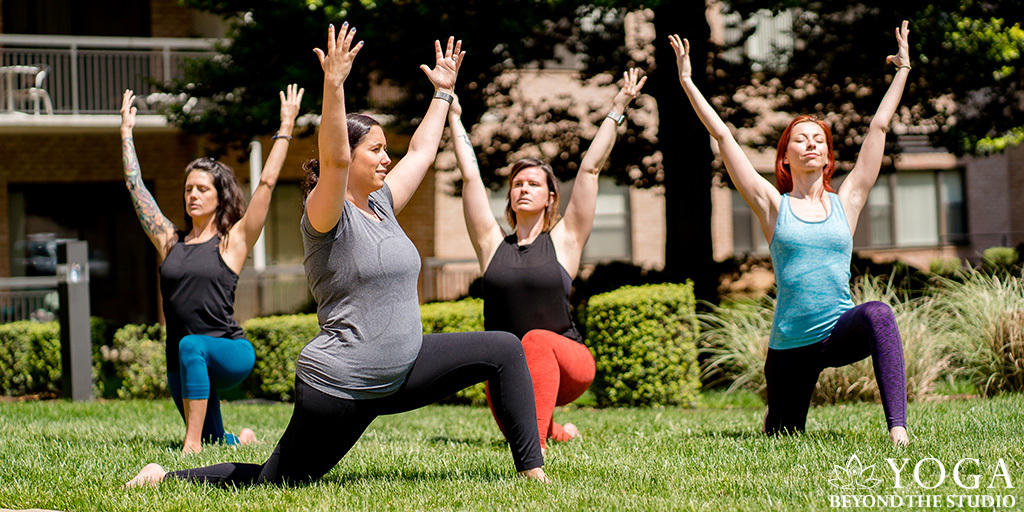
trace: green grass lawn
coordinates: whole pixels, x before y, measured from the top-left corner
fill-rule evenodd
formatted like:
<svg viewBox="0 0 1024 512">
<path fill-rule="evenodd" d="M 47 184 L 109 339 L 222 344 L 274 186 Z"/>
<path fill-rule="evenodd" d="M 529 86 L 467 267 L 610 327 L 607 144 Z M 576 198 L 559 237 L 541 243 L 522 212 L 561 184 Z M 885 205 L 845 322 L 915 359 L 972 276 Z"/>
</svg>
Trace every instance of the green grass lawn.
<svg viewBox="0 0 1024 512">
<path fill-rule="evenodd" d="M 912 404 L 910 410 L 912 446 L 900 449 L 889 445 L 879 405 L 866 404 L 812 408 L 806 435 L 770 439 L 757 432 L 764 411 L 756 399 L 710 396 L 699 409 L 573 409 L 558 412 L 558 419 L 579 424 L 584 438 L 549 448 L 546 469 L 556 484 L 543 485 L 516 478 L 510 454 L 486 407 L 437 406 L 377 420 L 344 460 L 320 482 L 304 486 L 231 489 L 169 481 L 155 489 L 123 490 L 119 488 L 147 462 L 157 462 L 170 471 L 228 461 L 263 463 L 287 423 L 292 405 L 225 404 L 225 422 L 232 430 L 251 425 L 265 442 L 248 447 L 207 446 L 201 455 L 184 456 L 179 452 L 183 428 L 171 401 L 110 401 L 74 404 L 60 400 L 0 404 L 0 508 L 39 508 L 63 510 L 356 510 L 360 509 L 615 510 L 821 510 L 830 508 L 830 495 L 933 496 L 947 506 L 947 495 L 1011 496 L 1017 509 L 1024 506 L 1024 395 Z M 829 482 L 854 454 L 873 470 L 858 481 L 881 480 L 874 488 L 842 491 Z M 953 467 L 963 458 L 978 459 L 961 465 L 960 478 L 966 486 L 979 474 L 980 489 L 961 489 L 953 480 Z M 898 490 L 885 458 L 908 459 Z M 918 467 L 922 487 L 912 478 L 915 464 L 930 457 Z M 939 485 L 939 462 L 945 467 L 945 480 Z M 1001 457 L 1006 471 L 996 466 Z M 1007 477 L 1014 487 L 1005 488 Z"/>
</svg>

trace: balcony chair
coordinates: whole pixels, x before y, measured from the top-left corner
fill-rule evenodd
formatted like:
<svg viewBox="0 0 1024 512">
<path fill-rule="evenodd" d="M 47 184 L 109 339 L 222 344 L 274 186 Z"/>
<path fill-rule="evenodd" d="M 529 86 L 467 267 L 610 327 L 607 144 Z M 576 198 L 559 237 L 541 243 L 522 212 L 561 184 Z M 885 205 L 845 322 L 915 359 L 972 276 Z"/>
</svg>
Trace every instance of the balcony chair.
<svg viewBox="0 0 1024 512">
<path fill-rule="evenodd" d="M 42 99 L 46 114 L 53 114 L 52 102 L 48 93 L 42 84 L 47 74 L 47 67 L 43 65 L 14 65 L 0 67 L 0 86 L 3 92 L 2 96 L 4 100 L 3 110 L 9 112 L 15 111 L 16 101 L 19 103 L 32 101 L 35 116 L 40 114 L 40 99 Z"/>
</svg>

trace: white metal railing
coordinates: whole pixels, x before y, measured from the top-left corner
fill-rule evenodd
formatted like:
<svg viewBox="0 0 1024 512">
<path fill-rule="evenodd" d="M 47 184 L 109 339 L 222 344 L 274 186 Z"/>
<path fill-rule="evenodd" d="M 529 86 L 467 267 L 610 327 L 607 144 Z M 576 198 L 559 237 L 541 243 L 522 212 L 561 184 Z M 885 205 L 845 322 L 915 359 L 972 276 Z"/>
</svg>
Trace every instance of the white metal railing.
<svg viewBox="0 0 1024 512">
<path fill-rule="evenodd" d="M 182 77 L 182 64 L 189 58 L 209 59 L 216 55 L 215 41 L 204 39 L 29 35 L 16 34 L 0 34 L 0 68 L 10 66 L 42 66 L 48 71 L 42 85 L 52 101 L 54 114 L 116 114 L 120 108 L 122 91 L 132 88 L 140 99 L 157 92 L 157 85 Z M 147 102 L 141 101 L 138 108 L 145 110 Z M 6 110 L 8 105 L 0 105 L 0 111 Z"/>
<path fill-rule="evenodd" d="M 59 307 L 56 294 L 57 276 L 42 276 L 35 277 L 0 278 L 0 324 L 16 321 L 32 319 L 42 321 L 49 321 L 56 318 L 56 312 Z"/>
</svg>

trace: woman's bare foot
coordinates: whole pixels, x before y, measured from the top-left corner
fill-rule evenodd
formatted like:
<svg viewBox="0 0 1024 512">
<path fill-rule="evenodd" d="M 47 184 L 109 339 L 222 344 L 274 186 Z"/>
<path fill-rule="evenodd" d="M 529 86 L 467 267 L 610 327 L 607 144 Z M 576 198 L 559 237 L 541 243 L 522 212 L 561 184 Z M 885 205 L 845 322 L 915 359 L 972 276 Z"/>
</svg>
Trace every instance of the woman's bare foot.
<svg viewBox="0 0 1024 512">
<path fill-rule="evenodd" d="M 202 446 L 201 442 L 192 443 L 186 440 L 183 446 L 182 453 L 185 454 L 198 454 L 202 452 Z"/>
<path fill-rule="evenodd" d="M 245 445 L 257 443 L 259 442 L 253 430 L 247 428 L 243 428 L 239 433 L 238 438 L 241 445 Z"/>
<path fill-rule="evenodd" d="M 548 484 L 552 484 L 553 482 L 545 473 L 541 467 L 537 467 L 523 471 L 521 471 L 517 474 L 529 480 L 533 480 L 542 483 Z"/>
<path fill-rule="evenodd" d="M 909 443 L 909 438 L 905 427 L 900 426 L 896 426 L 889 430 L 890 439 L 894 445 L 899 446 L 907 446 Z"/>
<path fill-rule="evenodd" d="M 167 472 L 159 465 L 155 463 L 150 463 L 143 468 L 137 475 L 122 487 L 126 489 L 140 487 L 144 485 L 148 485 L 155 488 L 161 480 L 162 481 Z"/>
<path fill-rule="evenodd" d="M 570 440 L 575 439 L 582 436 L 579 430 L 574 424 L 570 423 L 565 423 L 563 427 L 564 432 L 568 435 Z"/>
</svg>

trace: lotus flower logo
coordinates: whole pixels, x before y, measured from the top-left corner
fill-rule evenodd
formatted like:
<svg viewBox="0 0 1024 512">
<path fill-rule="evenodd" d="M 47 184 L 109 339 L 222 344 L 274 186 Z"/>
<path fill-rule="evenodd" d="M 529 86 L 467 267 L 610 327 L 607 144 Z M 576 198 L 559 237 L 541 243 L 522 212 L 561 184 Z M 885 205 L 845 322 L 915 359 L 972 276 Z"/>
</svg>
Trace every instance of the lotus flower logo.
<svg viewBox="0 0 1024 512">
<path fill-rule="evenodd" d="M 878 485 L 882 481 L 874 477 L 875 465 L 865 467 L 857 455 L 853 454 L 848 461 L 845 468 L 834 464 L 835 478 L 830 479 L 829 483 L 836 487 L 843 489 L 869 489 Z"/>
</svg>

